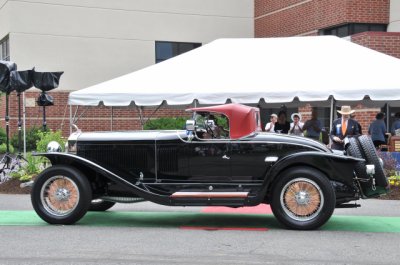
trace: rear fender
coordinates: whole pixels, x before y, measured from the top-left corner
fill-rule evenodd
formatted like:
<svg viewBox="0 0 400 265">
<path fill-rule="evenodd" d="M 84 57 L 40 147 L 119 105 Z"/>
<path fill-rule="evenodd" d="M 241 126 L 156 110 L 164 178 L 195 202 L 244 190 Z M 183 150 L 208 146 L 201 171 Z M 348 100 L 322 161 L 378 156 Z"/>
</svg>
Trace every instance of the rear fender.
<svg viewBox="0 0 400 265">
<path fill-rule="evenodd" d="M 317 152 L 312 151 L 308 152 L 303 152 L 290 155 L 281 159 L 270 167 L 267 173 L 264 184 L 264 194 L 268 194 L 271 189 L 271 187 L 280 174 L 285 170 L 292 167 L 301 166 L 311 167 L 320 171 L 327 176 L 329 180 L 336 181 L 347 185 L 351 187 L 353 186 L 354 169 L 356 163 L 363 160 L 363 159 L 347 156 L 329 153 Z"/>
<path fill-rule="evenodd" d="M 64 153 L 37 153 L 33 155 L 38 156 L 42 156 L 47 158 L 51 161 L 52 165 L 59 165 L 57 164 L 67 165 L 78 168 L 84 173 L 85 169 L 89 169 L 95 172 L 116 183 L 121 185 L 134 193 L 140 197 L 150 201 L 165 205 L 169 205 L 170 200 L 168 196 L 162 196 L 158 194 L 153 193 L 147 190 L 143 189 L 137 185 L 128 181 L 120 176 L 93 162 L 84 158 L 75 155 Z"/>
</svg>

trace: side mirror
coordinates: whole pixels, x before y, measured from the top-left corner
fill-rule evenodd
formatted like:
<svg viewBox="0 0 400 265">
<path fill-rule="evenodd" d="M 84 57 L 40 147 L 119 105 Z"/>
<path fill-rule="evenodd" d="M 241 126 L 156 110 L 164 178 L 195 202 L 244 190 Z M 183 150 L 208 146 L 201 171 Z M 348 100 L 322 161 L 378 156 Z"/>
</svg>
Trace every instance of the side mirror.
<svg viewBox="0 0 400 265">
<path fill-rule="evenodd" d="M 186 123 L 186 129 L 187 131 L 191 131 L 191 132 L 195 131 L 195 120 L 187 120 Z"/>
</svg>

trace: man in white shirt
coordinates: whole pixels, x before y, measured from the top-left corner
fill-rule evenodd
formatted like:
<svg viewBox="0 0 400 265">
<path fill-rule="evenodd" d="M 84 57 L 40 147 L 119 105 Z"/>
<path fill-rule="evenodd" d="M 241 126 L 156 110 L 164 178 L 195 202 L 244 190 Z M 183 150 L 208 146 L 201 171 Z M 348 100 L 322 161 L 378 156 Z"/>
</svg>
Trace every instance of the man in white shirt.
<svg viewBox="0 0 400 265">
<path fill-rule="evenodd" d="M 265 129 L 266 132 L 275 132 L 274 127 L 275 129 L 275 124 L 277 121 L 277 115 L 275 114 L 271 114 L 270 117 L 270 122 L 266 124 Z"/>
</svg>

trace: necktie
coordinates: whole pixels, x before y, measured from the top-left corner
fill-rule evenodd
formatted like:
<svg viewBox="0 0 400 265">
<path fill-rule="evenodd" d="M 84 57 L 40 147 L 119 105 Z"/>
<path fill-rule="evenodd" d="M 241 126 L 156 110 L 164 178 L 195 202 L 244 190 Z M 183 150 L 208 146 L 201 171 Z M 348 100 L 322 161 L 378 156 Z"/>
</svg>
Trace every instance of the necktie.
<svg viewBox="0 0 400 265">
<path fill-rule="evenodd" d="M 342 120 L 342 135 L 345 135 L 347 128 L 347 124 L 345 120 Z"/>
</svg>

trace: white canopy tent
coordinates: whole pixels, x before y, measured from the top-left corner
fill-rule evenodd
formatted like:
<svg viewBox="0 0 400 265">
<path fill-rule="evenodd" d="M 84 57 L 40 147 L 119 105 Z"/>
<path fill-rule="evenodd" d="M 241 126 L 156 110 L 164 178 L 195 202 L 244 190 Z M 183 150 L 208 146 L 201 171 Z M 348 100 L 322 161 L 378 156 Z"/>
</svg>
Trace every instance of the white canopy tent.
<svg viewBox="0 0 400 265">
<path fill-rule="evenodd" d="M 70 93 L 69 104 L 74 105 L 96 106 L 102 103 L 106 106 L 159 106 L 164 102 L 169 105 L 208 104 L 222 104 L 228 101 L 248 104 L 283 103 L 295 100 L 302 102 L 328 102 L 329 98 L 339 101 L 360 101 L 367 97 L 374 101 L 400 101 L 400 60 L 334 36 L 317 36 L 315 37 L 265 38 L 247 39 L 219 39 L 201 47 L 163 62 L 123 76 L 77 91 Z"/>
</svg>

